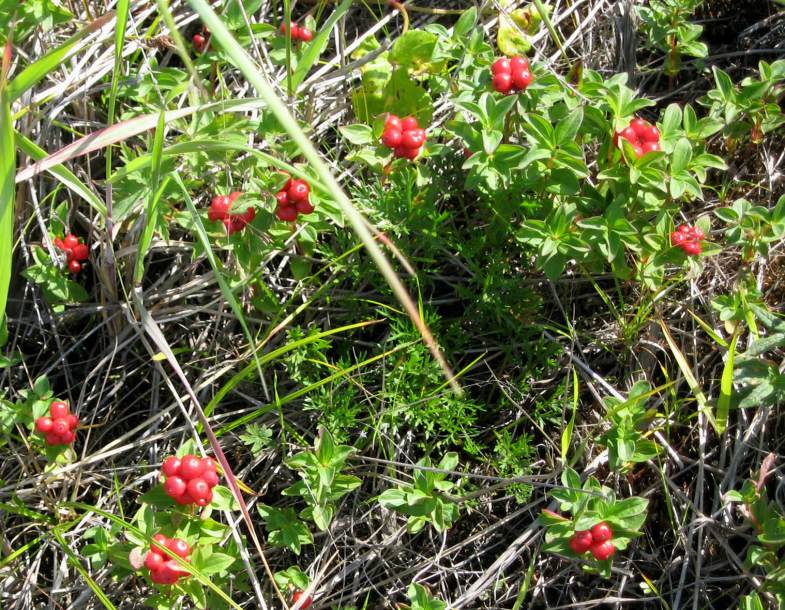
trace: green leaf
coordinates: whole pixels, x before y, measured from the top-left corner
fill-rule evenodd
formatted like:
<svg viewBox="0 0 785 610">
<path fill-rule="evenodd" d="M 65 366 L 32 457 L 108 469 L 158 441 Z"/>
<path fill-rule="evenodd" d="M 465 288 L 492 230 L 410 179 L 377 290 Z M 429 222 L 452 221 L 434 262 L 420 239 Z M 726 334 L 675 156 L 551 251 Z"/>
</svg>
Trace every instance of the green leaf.
<svg viewBox="0 0 785 610">
<path fill-rule="evenodd" d="M 343 137 L 352 144 L 360 146 L 374 143 L 373 130 L 370 126 L 362 124 L 353 124 L 355 125 L 340 126 L 339 130 Z"/>
<path fill-rule="evenodd" d="M 384 90 L 384 110 L 400 116 L 412 115 L 417 119 L 420 125 L 427 125 L 431 122 L 433 110 L 433 103 L 427 92 L 409 77 L 407 70 L 403 68 L 398 68 L 393 73 Z"/>
<path fill-rule="evenodd" d="M 453 38 L 459 41 L 468 35 L 476 25 L 478 13 L 477 8 L 473 6 L 462 13 L 455 25 L 453 31 Z"/>
<path fill-rule="evenodd" d="M 421 74 L 429 72 L 438 73 L 443 62 L 434 62 L 433 58 L 439 38 L 434 34 L 421 30 L 409 30 L 395 41 L 389 55 L 389 61 L 403 69 L 410 70 L 415 74 Z"/>
<path fill-rule="evenodd" d="M 568 116 L 557 124 L 555 131 L 555 138 L 558 145 L 563 146 L 568 143 L 573 142 L 583 121 L 583 109 L 579 107 L 568 114 Z"/>
<path fill-rule="evenodd" d="M 10 100 L 4 83 L 0 83 L 0 324 L 4 323 L 7 300 L 11 276 L 11 265 L 13 257 L 13 224 L 14 214 L 16 154 L 14 144 L 14 135 L 13 122 L 10 110 Z"/>
<path fill-rule="evenodd" d="M 213 552 L 209 555 L 204 562 L 201 562 L 198 567 L 205 575 L 224 573 L 235 562 L 235 558 L 227 554 Z"/>
<path fill-rule="evenodd" d="M 672 174 L 686 169 L 692 157 L 692 146 L 688 139 L 684 138 L 680 138 L 677 142 L 672 153 L 671 166 Z"/>
</svg>

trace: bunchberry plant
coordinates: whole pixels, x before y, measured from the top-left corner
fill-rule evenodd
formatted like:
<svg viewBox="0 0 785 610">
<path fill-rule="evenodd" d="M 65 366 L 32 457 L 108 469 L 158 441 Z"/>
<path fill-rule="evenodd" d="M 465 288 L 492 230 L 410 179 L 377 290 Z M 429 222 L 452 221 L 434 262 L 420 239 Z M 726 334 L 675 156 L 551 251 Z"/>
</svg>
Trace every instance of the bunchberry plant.
<svg viewBox="0 0 785 610">
<path fill-rule="evenodd" d="M 220 221 L 224 226 L 228 235 L 241 231 L 250 223 L 254 220 L 256 213 L 254 208 L 250 206 L 246 207 L 243 211 L 234 211 L 235 203 L 242 197 L 243 193 L 236 190 L 229 195 L 219 195 L 214 197 L 211 202 L 208 212 L 208 219 L 211 221 Z"/>
<path fill-rule="evenodd" d="M 313 544 L 313 537 L 307 526 L 298 518 L 295 510 L 289 507 L 279 508 L 259 503 L 258 509 L 268 532 L 268 539 L 271 544 L 288 549 L 299 556 L 303 545 Z"/>
<path fill-rule="evenodd" d="M 731 206 L 718 208 L 714 210 L 715 215 L 727 225 L 725 232 L 725 241 L 730 245 L 740 246 L 744 261 L 751 261 L 757 256 L 767 256 L 772 244 L 780 242 L 785 236 L 785 196 L 781 196 L 774 207 L 770 209 L 756 205 L 745 199 L 738 199 Z"/>
<path fill-rule="evenodd" d="M 275 194 L 276 204 L 276 215 L 279 220 L 287 222 L 296 222 L 299 215 L 305 215 L 310 214 L 314 211 L 314 207 L 310 201 L 310 186 L 307 181 L 300 179 L 293 179 L 289 178 L 284 184 L 280 190 Z"/>
<path fill-rule="evenodd" d="M 447 604 L 433 595 L 426 587 L 417 583 L 411 583 L 407 589 L 407 596 L 409 599 L 409 605 L 399 605 L 404 610 L 446 610 Z"/>
<path fill-rule="evenodd" d="M 646 407 L 647 400 L 654 392 L 647 382 L 640 381 L 630 389 L 626 401 L 621 401 L 614 397 L 606 397 L 605 402 L 609 428 L 597 441 L 608 449 L 608 461 L 610 468 L 616 471 L 624 471 L 632 464 L 644 462 L 657 456 L 657 445 L 645 436 L 646 429 L 655 414 Z"/>
<path fill-rule="evenodd" d="M 624 551 L 632 540 L 640 535 L 639 531 L 646 519 L 648 500 L 637 497 L 618 499 L 615 492 L 591 477 L 582 483 L 579 475 L 568 467 L 562 474 L 561 480 L 563 487 L 552 492 L 552 497 L 559 502 L 562 511 L 572 514 L 568 517 L 545 509 L 540 517 L 540 522 L 547 528 L 543 550 L 571 557 L 578 557 L 587 560 L 586 568 L 600 572 L 605 578 L 610 575 L 611 559 L 617 551 Z"/>
<path fill-rule="evenodd" d="M 181 458 L 173 455 L 166 458 L 162 465 L 162 472 L 165 477 L 163 488 L 167 495 L 180 505 L 187 505 L 194 504 L 200 507 L 208 506 L 213 498 L 213 489 L 219 482 L 215 461 L 211 457 L 200 458 L 191 454 L 186 454 Z"/>
<path fill-rule="evenodd" d="M 415 116 L 407 116 L 402 119 L 395 115 L 391 114 L 386 117 L 381 138 L 382 145 L 393 150 L 395 157 L 413 160 L 418 157 L 427 137 L 425 130 L 420 127 Z"/>
<path fill-rule="evenodd" d="M 55 446 L 60 445 L 70 445 L 76 439 L 76 429 L 79 423 L 78 417 L 70 412 L 68 404 L 62 401 L 53 401 L 49 407 L 49 414 L 35 419 L 35 427 L 37 431 L 44 435 L 47 444 Z"/>
<path fill-rule="evenodd" d="M 170 585 L 176 584 L 180 578 L 189 576 L 189 572 L 183 569 L 176 561 L 172 560 L 155 546 L 151 546 L 144 558 L 144 565 L 149 571 L 150 578 L 155 584 Z M 176 538 L 168 538 L 162 534 L 157 534 L 152 538 L 156 543 L 167 548 L 184 560 L 188 560 L 191 550 L 190 545 L 182 539 Z"/>
<path fill-rule="evenodd" d="M 513 93 L 519 93 L 525 91 L 533 81 L 533 77 L 529 69 L 529 62 L 525 57 L 515 56 L 508 59 L 505 57 L 497 59 L 491 66 L 492 79 L 492 85 L 495 91 L 507 95 Z"/>
<path fill-rule="evenodd" d="M 674 247 L 681 248 L 686 255 L 691 256 L 699 255 L 702 251 L 701 243 L 705 236 L 704 232 L 700 227 L 687 225 L 680 225 L 675 231 L 671 233 L 671 242 Z"/>
<path fill-rule="evenodd" d="M 62 238 L 55 237 L 53 241 L 54 245 L 66 254 L 66 266 L 69 272 L 73 274 L 79 273 L 82 269 L 82 263 L 89 258 L 89 250 L 86 244 L 82 243 L 77 236 L 69 233 Z"/>
<path fill-rule="evenodd" d="M 707 57 L 708 47 L 698 40 L 703 32 L 703 26 L 688 21 L 697 8 L 702 4 L 704 0 L 650 0 L 647 6 L 635 6 L 641 18 L 645 35 L 645 42 L 666 54 L 663 68 L 663 72 L 670 77 L 676 76 L 681 69 L 683 55 L 699 58 Z"/>
</svg>

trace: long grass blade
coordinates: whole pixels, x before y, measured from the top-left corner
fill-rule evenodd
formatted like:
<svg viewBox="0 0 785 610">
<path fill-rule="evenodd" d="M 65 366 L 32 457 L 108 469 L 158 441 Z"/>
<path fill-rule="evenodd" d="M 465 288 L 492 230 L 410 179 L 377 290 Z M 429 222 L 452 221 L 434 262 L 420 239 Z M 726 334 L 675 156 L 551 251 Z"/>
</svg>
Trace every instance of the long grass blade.
<svg viewBox="0 0 785 610">
<path fill-rule="evenodd" d="M 14 131 L 6 80 L 7 71 L 10 66 L 11 52 L 11 42 L 10 37 L 6 45 L 3 58 L 2 73 L 0 77 L 0 327 L 5 319 L 6 307 L 11 276 L 13 248 L 13 229 L 15 190 L 14 176 L 16 169 L 16 157 L 14 145 Z"/>
<path fill-rule="evenodd" d="M 153 142 L 152 157 L 152 167 L 149 196 L 144 221 L 144 225 L 140 239 L 134 273 L 134 284 L 140 285 L 144 272 L 144 264 L 146 255 L 152 241 L 158 218 L 158 205 L 161 196 L 160 179 L 160 174 L 165 126 L 165 117 L 163 111 L 160 115 Z"/>
<path fill-rule="evenodd" d="M 716 412 L 716 423 L 718 433 L 723 433 L 727 428 L 727 424 L 730 408 L 733 389 L 733 378 L 736 347 L 740 334 L 738 327 L 733 336 L 729 347 L 727 359 L 722 372 L 720 388 L 720 395 L 717 401 Z"/>
</svg>

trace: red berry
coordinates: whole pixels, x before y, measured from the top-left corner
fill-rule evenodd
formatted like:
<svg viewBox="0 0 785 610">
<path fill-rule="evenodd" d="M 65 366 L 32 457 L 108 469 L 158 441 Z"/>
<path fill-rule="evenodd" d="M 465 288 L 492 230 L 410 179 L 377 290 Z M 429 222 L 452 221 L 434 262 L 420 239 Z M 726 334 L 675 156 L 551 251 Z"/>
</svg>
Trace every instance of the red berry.
<svg viewBox="0 0 785 610">
<path fill-rule="evenodd" d="M 60 249 L 64 249 L 64 244 L 62 239 L 58 237 L 55 237 L 53 241 L 54 244 L 56 248 Z"/>
<path fill-rule="evenodd" d="M 315 209 L 313 205 L 308 201 L 304 201 L 302 202 L 298 202 L 296 206 L 296 210 L 298 214 L 302 215 L 306 215 L 312 213 Z"/>
<path fill-rule="evenodd" d="M 636 131 L 632 127 L 628 127 L 621 131 L 621 137 L 627 140 L 630 144 L 635 145 L 638 143 L 639 139 Z"/>
<path fill-rule="evenodd" d="M 684 243 L 688 236 L 683 233 L 677 231 L 671 232 L 671 241 L 674 246 L 680 247 Z"/>
<path fill-rule="evenodd" d="M 313 601 L 311 597 L 306 595 L 304 591 L 299 590 L 294 592 L 292 596 L 292 605 L 296 604 L 300 601 L 300 609 L 304 610 L 312 605 Z"/>
<path fill-rule="evenodd" d="M 233 203 L 243 195 L 243 193 L 239 191 L 233 191 L 228 197 L 231 205 L 231 203 Z"/>
<path fill-rule="evenodd" d="M 172 476 L 167 478 L 164 484 L 164 490 L 170 497 L 175 498 L 183 495 L 187 488 L 186 482 L 180 476 Z"/>
<path fill-rule="evenodd" d="M 154 550 L 150 550 L 145 557 L 144 564 L 148 569 L 153 570 L 160 569 L 164 562 L 163 556 Z"/>
<path fill-rule="evenodd" d="M 651 142 L 655 143 L 660 141 L 660 132 L 656 126 L 649 125 L 639 134 L 642 139 L 647 142 Z"/>
<path fill-rule="evenodd" d="M 643 139 L 644 133 L 648 132 L 649 126 L 648 122 L 641 118 L 636 117 L 630 122 L 629 127 L 634 130 L 639 139 Z"/>
<path fill-rule="evenodd" d="M 162 465 L 162 471 L 165 476 L 170 477 L 178 475 L 181 463 L 181 461 L 178 457 L 173 455 L 166 458 Z"/>
<path fill-rule="evenodd" d="M 79 244 L 79 239 L 75 235 L 71 234 L 67 234 L 64 239 L 63 242 L 65 248 L 73 248 Z"/>
<path fill-rule="evenodd" d="M 691 234 L 695 240 L 700 241 L 704 239 L 705 235 L 705 234 L 702 229 L 696 226 L 692 226 L 690 232 Z"/>
<path fill-rule="evenodd" d="M 408 116 L 402 119 L 401 126 L 402 131 L 406 131 L 420 128 L 416 118 L 412 116 Z"/>
<path fill-rule="evenodd" d="M 388 129 L 383 132 L 382 137 L 382 143 L 389 148 L 394 148 L 398 147 L 401 143 L 403 136 L 403 131 L 396 129 Z"/>
<path fill-rule="evenodd" d="M 612 539 L 613 534 L 612 530 L 609 525 L 605 522 L 601 522 L 591 527 L 591 537 L 595 543 L 599 543 L 607 541 Z"/>
<path fill-rule="evenodd" d="M 533 79 L 531 72 L 527 69 L 523 70 L 513 71 L 512 76 L 512 82 L 514 87 L 519 90 L 524 90 L 532 83 Z"/>
<path fill-rule="evenodd" d="M 278 206 L 284 206 L 288 205 L 288 196 L 287 191 L 283 190 L 278 192 L 275 196 Z"/>
<path fill-rule="evenodd" d="M 60 436 L 60 444 L 71 444 L 75 440 L 76 436 L 73 430 L 69 430 L 68 430 Z"/>
<path fill-rule="evenodd" d="M 585 530 L 583 531 L 577 531 L 572 537 L 569 542 L 570 549 L 577 554 L 580 555 L 586 552 L 592 546 L 593 540 L 591 532 Z"/>
<path fill-rule="evenodd" d="M 276 215 L 279 220 L 286 222 L 292 222 L 296 221 L 298 213 L 295 206 L 281 206 L 276 211 Z"/>
<path fill-rule="evenodd" d="M 180 476 L 184 479 L 187 480 L 197 477 L 202 473 L 203 467 L 201 459 L 191 454 L 187 454 L 181 458 Z"/>
<path fill-rule="evenodd" d="M 49 417 L 40 417 L 35 420 L 35 426 L 37 431 L 44 434 L 48 433 L 52 431 L 53 423 L 52 419 Z"/>
<path fill-rule="evenodd" d="M 218 474 L 214 471 L 206 470 L 202 475 L 202 479 L 209 485 L 207 486 L 213 487 L 218 484 L 219 480 Z"/>
<path fill-rule="evenodd" d="M 170 569 L 167 561 L 161 568 L 151 571 L 151 579 L 158 584 L 172 585 L 176 583 L 179 578 L 179 575 Z"/>
<path fill-rule="evenodd" d="M 194 501 L 186 491 L 186 492 L 181 495 L 177 496 L 172 496 L 172 498 L 177 504 L 182 505 L 188 505 L 193 503 Z"/>
<path fill-rule="evenodd" d="M 207 471 L 217 472 L 217 467 L 216 463 L 214 459 L 210 457 L 206 457 L 202 458 L 202 464 L 203 472 L 209 472 Z"/>
<path fill-rule="evenodd" d="M 181 577 L 188 576 L 189 572 L 180 566 L 175 560 L 170 559 L 164 562 L 164 566 L 167 571 L 174 575 L 175 581 Z"/>
<path fill-rule="evenodd" d="M 68 424 L 70 430 L 74 430 L 78 425 L 79 422 L 78 417 L 73 414 L 69 414 L 64 418 Z"/>
<path fill-rule="evenodd" d="M 313 34 L 311 30 L 307 28 L 303 27 L 298 29 L 298 37 L 301 41 L 306 42 L 310 42 L 313 38 Z"/>
<path fill-rule="evenodd" d="M 167 548 L 177 555 L 182 558 L 187 558 L 191 551 L 191 547 L 184 540 L 176 538 L 172 538 L 166 544 Z"/>
<path fill-rule="evenodd" d="M 70 430 L 67 420 L 64 418 L 54 418 L 52 421 L 52 427 L 51 432 L 59 436 L 63 435 Z"/>
<path fill-rule="evenodd" d="M 77 244 L 73 249 L 73 256 L 76 260 L 81 261 L 86 260 L 89 256 L 89 250 L 86 244 Z"/>
<path fill-rule="evenodd" d="M 527 58 L 521 56 L 517 56 L 510 59 L 511 70 L 513 73 L 518 72 L 529 69 L 529 63 Z"/>
<path fill-rule="evenodd" d="M 646 141 L 642 144 L 641 148 L 642 148 L 644 154 L 654 151 L 660 151 L 661 149 L 659 142 Z"/>
<path fill-rule="evenodd" d="M 160 533 L 154 535 L 152 539 L 159 544 L 165 546 L 167 542 L 169 539 L 164 535 Z"/>
<path fill-rule="evenodd" d="M 606 540 L 606 541 L 593 544 L 590 550 L 595 559 L 602 561 L 608 559 L 614 554 L 616 549 L 610 540 Z"/>
<path fill-rule="evenodd" d="M 203 35 L 196 33 L 192 38 L 193 46 L 197 52 L 202 53 L 206 46 L 206 39 Z"/>
<path fill-rule="evenodd" d="M 685 242 L 682 246 L 684 251 L 688 256 L 693 255 L 698 255 L 702 252 L 702 248 L 700 243 L 696 242 Z"/>
<path fill-rule="evenodd" d="M 195 504 L 200 507 L 204 507 L 208 505 L 212 501 L 213 497 L 213 491 L 208 487 L 206 494 L 202 497 L 198 499 L 194 499 Z"/>
<path fill-rule="evenodd" d="M 256 213 L 255 208 L 251 207 L 246 209 L 246 210 L 241 216 L 242 220 L 246 225 L 252 222 L 255 218 Z"/>
<path fill-rule="evenodd" d="M 296 23 L 292 22 L 291 25 L 291 36 L 294 40 L 299 38 L 299 28 Z M 280 31 L 282 34 L 286 34 L 286 24 L 284 21 L 280 26 Z"/>
<path fill-rule="evenodd" d="M 419 155 L 420 149 L 418 148 L 411 148 L 399 147 L 394 150 L 395 157 L 404 158 L 411 160 L 414 160 Z"/>
<path fill-rule="evenodd" d="M 492 74 L 511 73 L 511 63 L 509 59 L 505 58 L 499 58 L 492 64 L 491 69 Z"/>
<path fill-rule="evenodd" d="M 509 73 L 500 73 L 494 75 L 492 81 L 493 87 L 495 91 L 505 94 L 509 94 L 512 89 L 512 75 Z"/>
<path fill-rule="evenodd" d="M 290 203 L 295 204 L 303 201 L 307 201 L 310 191 L 310 187 L 305 180 L 297 179 L 298 180 L 293 180 L 288 189 L 288 196 Z"/>
<path fill-rule="evenodd" d="M 404 148 L 415 149 L 419 149 L 424 143 L 426 139 L 426 133 L 423 129 L 414 129 L 403 132 L 401 144 Z"/>
<path fill-rule="evenodd" d="M 63 418 L 68 415 L 69 411 L 68 404 L 62 401 L 53 401 L 50 406 L 50 414 L 53 419 L 59 418 Z"/>
<path fill-rule="evenodd" d="M 619 146 L 619 140 L 621 133 L 622 132 L 615 131 L 613 135 L 613 146 Z"/>
<path fill-rule="evenodd" d="M 384 127 L 385 130 L 392 129 L 402 130 L 403 128 L 402 122 L 400 118 L 396 115 L 390 114 L 386 119 Z"/>
<path fill-rule="evenodd" d="M 73 274 L 76 274 L 80 272 L 82 268 L 82 266 L 78 260 L 70 259 L 67 264 L 68 271 Z"/>
<path fill-rule="evenodd" d="M 45 435 L 45 439 L 47 444 L 52 445 L 58 445 L 62 444 L 61 436 L 51 431 Z"/>
<path fill-rule="evenodd" d="M 677 231 L 681 233 L 688 234 L 691 232 L 690 227 L 687 225 L 681 224 L 677 229 Z"/>
<path fill-rule="evenodd" d="M 636 145 L 632 147 L 637 158 L 639 158 L 643 156 L 644 155 L 644 151 L 642 147 L 638 145 Z"/>
<path fill-rule="evenodd" d="M 200 478 L 195 478 L 188 481 L 187 488 L 188 494 L 196 501 L 205 498 L 210 490 L 210 487 L 204 479 Z"/>
</svg>

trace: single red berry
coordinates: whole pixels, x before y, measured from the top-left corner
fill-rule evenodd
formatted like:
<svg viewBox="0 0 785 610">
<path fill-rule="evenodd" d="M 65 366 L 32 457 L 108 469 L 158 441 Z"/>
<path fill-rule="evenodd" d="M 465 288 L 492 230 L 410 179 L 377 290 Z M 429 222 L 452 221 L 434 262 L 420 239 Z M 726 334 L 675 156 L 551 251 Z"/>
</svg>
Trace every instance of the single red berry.
<svg viewBox="0 0 785 610">
<path fill-rule="evenodd" d="M 681 224 L 677 229 L 678 232 L 686 234 L 690 234 L 691 232 L 690 227 L 687 225 Z"/>
<path fill-rule="evenodd" d="M 671 232 L 671 241 L 674 246 L 680 247 L 684 243 L 688 236 L 685 234 L 677 231 Z"/>
<path fill-rule="evenodd" d="M 499 58 L 492 64 L 491 69 L 492 74 L 509 73 L 511 72 L 511 63 L 509 59 L 505 58 Z"/>
<path fill-rule="evenodd" d="M 50 406 L 50 414 L 53 419 L 59 418 L 63 418 L 68 415 L 69 411 L 68 404 L 62 401 L 53 401 Z"/>
<path fill-rule="evenodd" d="M 298 29 L 298 37 L 301 41 L 306 42 L 310 42 L 313 38 L 313 33 L 310 29 L 303 27 Z"/>
<path fill-rule="evenodd" d="M 592 538 L 595 543 L 599 543 L 607 541 L 612 539 L 613 535 L 612 529 L 610 527 L 606 522 L 601 522 L 594 525 L 591 529 L 591 534 Z"/>
<path fill-rule="evenodd" d="M 643 148 L 639 145 L 636 145 L 632 147 L 637 158 L 643 157 L 644 153 L 644 152 Z"/>
<path fill-rule="evenodd" d="M 705 234 L 703 230 L 696 226 L 692 226 L 690 232 L 692 236 L 693 236 L 695 240 L 700 241 L 704 239 L 705 238 Z"/>
<path fill-rule="evenodd" d="M 35 420 L 35 426 L 37 431 L 44 434 L 48 433 L 52 431 L 53 424 L 53 420 L 49 417 L 40 417 Z"/>
<path fill-rule="evenodd" d="M 173 559 L 168 559 L 164 564 L 166 570 L 175 576 L 175 581 L 181 577 L 189 576 L 189 572 L 183 568 Z"/>
<path fill-rule="evenodd" d="M 280 206 L 276 211 L 276 215 L 279 220 L 286 222 L 292 222 L 296 221 L 298 213 L 295 206 Z"/>
<path fill-rule="evenodd" d="M 207 39 L 202 35 L 197 33 L 192 37 L 192 41 L 194 48 L 198 53 L 202 53 L 206 47 Z"/>
<path fill-rule="evenodd" d="M 275 196 L 278 206 L 284 206 L 288 205 L 288 196 L 287 191 L 283 190 L 278 192 Z"/>
<path fill-rule="evenodd" d="M 53 241 L 54 244 L 56 248 L 60 249 L 64 249 L 64 244 L 62 239 L 58 237 L 55 237 Z"/>
<path fill-rule="evenodd" d="M 300 603 L 300 609 L 304 610 L 312 605 L 313 601 L 311 597 L 306 595 L 304 591 L 298 590 L 293 593 L 292 598 L 292 605 Z"/>
<path fill-rule="evenodd" d="M 210 489 L 210 487 L 205 480 L 200 477 L 189 480 L 187 487 L 188 494 L 196 501 L 206 497 Z"/>
<path fill-rule="evenodd" d="M 60 436 L 61 436 L 70 430 L 67 420 L 64 418 L 54 418 L 52 421 L 52 427 L 51 432 Z"/>
<path fill-rule="evenodd" d="M 213 487 L 218 484 L 219 480 L 219 476 L 214 470 L 210 471 L 211 470 L 206 470 L 202 475 L 202 479 L 209 485 L 207 486 Z"/>
<path fill-rule="evenodd" d="M 202 469 L 203 473 L 211 471 L 213 472 L 217 472 L 217 468 L 216 463 L 214 459 L 210 457 L 204 457 L 201 461 L 202 465 Z"/>
<path fill-rule="evenodd" d="M 296 23 L 292 22 L 291 25 L 291 38 L 295 39 L 299 38 L 299 28 Z M 280 32 L 285 35 L 287 30 L 286 29 L 286 24 L 284 21 L 280 26 Z"/>
<path fill-rule="evenodd" d="M 395 115 L 391 114 L 386 117 L 384 128 L 385 130 L 392 129 L 402 130 L 403 128 L 402 122 L 400 118 Z"/>
<path fill-rule="evenodd" d="M 191 505 L 194 501 L 192 497 L 186 492 L 181 495 L 177 496 L 172 496 L 172 499 L 179 505 Z"/>
<path fill-rule="evenodd" d="M 58 445 L 62 444 L 61 436 L 51 431 L 45 435 L 45 439 L 47 444 L 52 445 Z"/>
<path fill-rule="evenodd" d="M 399 147 L 394 150 L 395 157 L 404 158 L 411 160 L 416 159 L 419 154 L 420 150 L 419 148 L 411 148 Z"/>
<path fill-rule="evenodd" d="M 167 541 L 166 547 L 174 553 L 182 558 L 187 558 L 191 551 L 191 547 L 184 540 L 177 538 L 173 538 Z"/>
<path fill-rule="evenodd" d="M 297 213 L 302 215 L 306 215 L 312 213 L 315 209 L 313 205 L 308 201 L 304 201 L 302 202 L 298 202 L 296 206 Z"/>
<path fill-rule="evenodd" d="M 157 570 L 151 571 L 151 579 L 158 584 L 171 585 L 176 583 L 179 578 L 178 574 L 171 570 L 167 564 L 169 563 L 165 562 L 163 566 Z"/>
<path fill-rule="evenodd" d="M 572 537 L 569 542 L 570 549 L 577 554 L 580 555 L 589 550 L 593 543 L 592 533 L 587 530 L 582 531 L 577 531 Z"/>
<path fill-rule="evenodd" d="M 621 137 L 627 140 L 630 144 L 634 145 L 638 144 L 639 139 L 636 131 L 632 127 L 628 127 L 621 131 Z"/>
<path fill-rule="evenodd" d="M 413 129 L 403 132 L 401 144 L 404 148 L 414 149 L 418 149 L 423 145 L 426 140 L 426 132 L 422 129 Z"/>
<path fill-rule="evenodd" d="M 702 252 L 702 248 L 700 243 L 696 242 L 685 242 L 681 247 L 688 256 L 698 255 Z"/>
<path fill-rule="evenodd" d="M 148 569 L 153 570 L 160 569 L 164 562 L 163 556 L 154 550 L 150 550 L 145 557 L 144 564 Z"/>
<path fill-rule="evenodd" d="M 65 248 L 73 248 L 79 244 L 79 238 L 72 234 L 67 234 L 63 241 Z"/>
<path fill-rule="evenodd" d="M 610 540 L 606 540 L 606 541 L 593 544 L 590 550 L 594 558 L 600 561 L 608 560 L 614 554 L 616 550 L 613 544 Z"/>
<path fill-rule="evenodd" d="M 412 116 L 408 116 L 403 118 L 401 124 L 401 128 L 403 132 L 410 130 L 419 128 L 418 122 L 416 118 Z"/>
<path fill-rule="evenodd" d="M 645 129 L 639 134 L 642 139 L 647 142 L 651 142 L 655 143 L 660 141 L 660 133 L 657 127 L 652 125 L 648 125 L 646 129 Z"/>
<path fill-rule="evenodd" d="M 165 546 L 167 542 L 170 539 L 161 533 L 159 533 L 154 535 L 152 539 L 159 544 Z"/>
<path fill-rule="evenodd" d="M 630 122 L 629 127 L 634 130 L 639 139 L 643 139 L 644 135 L 648 131 L 649 127 L 648 122 L 641 118 L 637 117 Z"/>
<path fill-rule="evenodd" d="M 241 215 L 242 219 L 246 225 L 252 222 L 255 218 L 256 213 L 254 207 L 250 207 Z"/>
<path fill-rule="evenodd" d="M 196 505 L 200 507 L 204 507 L 211 503 L 213 498 L 213 491 L 208 487 L 206 494 L 203 497 L 193 500 Z"/>
<path fill-rule="evenodd" d="M 400 145 L 403 137 L 403 131 L 396 129 L 386 129 L 382 135 L 382 142 L 386 147 L 391 148 L 395 148 Z"/>
<path fill-rule="evenodd" d="M 162 465 L 162 471 L 165 476 L 170 477 L 178 475 L 181 463 L 181 460 L 176 456 L 172 455 L 165 459 Z"/>
<path fill-rule="evenodd" d="M 82 267 L 81 263 L 78 260 L 70 259 L 67 264 L 68 271 L 73 274 L 77 274 L 81 271 Z"/>
<path fill-rule="evenodd" d="M 77 416 L 73 414 L 69 414 L 64 418 L 68 424 L 70 430 L 74 430 L 78 425 L 79 421 Z"/>
<path fill-rule="evenodd" d="M 292 181 L 292 182 L 288 189 L 289 203 L 296 204 L 302 201 L 307 201 L 310 193 L 310 187 L 306 181 L 301 179 L 297 179 Z"/>
<path fill-rule="evenodd" d="M 494 75 L 492 81 L 493 87 L 495 91 L 505 94 L 509 94 L 512 89 L 512 75 L 509 73 L 500 73 Z"/>
<path fill-rule="evenodd" d="M 527 58 L 521 56 L 517 56 L 510 59 L 510 65 L 512 73 L 519 72 L 525 70 L 529 70 L 529 63 Z"/>
<path fill-rule="evenodd" d="M 168 495 L 173 498 L 183 495 L 187 488 L 187 485 L 183 478 L 176 476 L 172 476 L 167 478 L 164 484 L 164 489 L 167 494 Z"/>
<path fill-rule="evenodd" d="M 73 430 L 69 429 L 64 433 L 60 437 L 60 444 L 71 444 L 75 440 L 76 436 Z"/>
<path fill-rule="evenodd" d="M 86 260 L 89 256 L 89 250 L 87 244 L 77 244 L 73 249 L 73 255 L 76 260 L 81 261 Z"/>
<path fill-rule="evenodd" d="M 533 79 L 531 72 L 527 69 L 523 70 L 513 71 L 512 76 L 512 82 L 514 87 L 519 90 L 524 90 L 532 83 Z"/>
<path fill-rule="evenodd" d="M 659 142 L 645 141 L 641 147 L 644 153 L 645 154 L 654 151 L 660 151 L 661 149 Z"/>
</svg>

